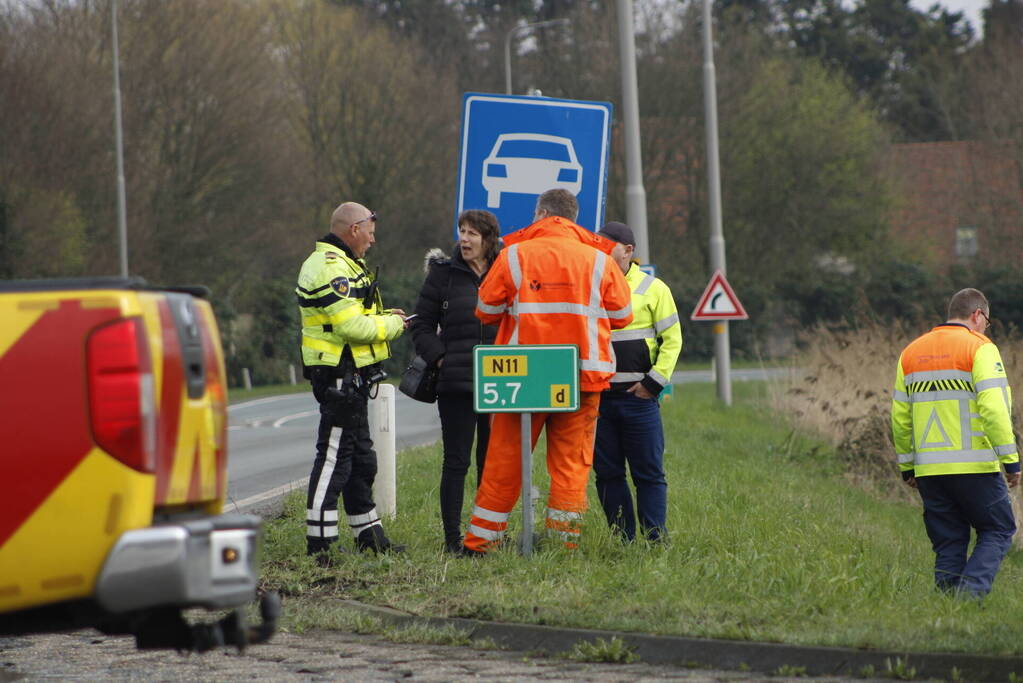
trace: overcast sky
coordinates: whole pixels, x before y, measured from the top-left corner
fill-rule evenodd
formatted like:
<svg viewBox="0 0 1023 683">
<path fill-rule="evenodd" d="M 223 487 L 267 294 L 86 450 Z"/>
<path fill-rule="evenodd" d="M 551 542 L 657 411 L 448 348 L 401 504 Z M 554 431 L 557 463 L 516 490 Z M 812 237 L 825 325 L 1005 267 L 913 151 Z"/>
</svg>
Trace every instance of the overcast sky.
<svg viewBox="0 0 1023 683">
<path fill-rule="evenodd" d="M 961 11 L 965 12 L 966 18 L 971 24 L 978 35 L 982 32 L 983 26 L 981 14 L 981 10 L 989 5 L 987 0 L 938 0 L 937 4 L 940 4 L 952 11 Z M 935 4 L 935 0 L 911 0 L 911 4 L 918 9 L 925 11 Z"/>
</svg>

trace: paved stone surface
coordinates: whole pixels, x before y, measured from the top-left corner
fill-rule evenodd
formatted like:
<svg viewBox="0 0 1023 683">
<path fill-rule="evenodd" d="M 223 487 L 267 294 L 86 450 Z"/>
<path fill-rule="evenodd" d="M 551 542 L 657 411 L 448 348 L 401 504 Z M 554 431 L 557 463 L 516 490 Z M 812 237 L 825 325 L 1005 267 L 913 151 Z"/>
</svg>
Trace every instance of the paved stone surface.
<svg viewBox="0 0 1023 683">
<path fill-rule="evenodd" d="M 334 632 L 312 632 L 301 635 L 278 633 L 270 643 L 250 647 L 244 654 L 229 648 L 200 655 L 186 655 L 165 651 L 137 651 L 132 638 L 105 636 L 94 631 L 81 631 L 68 634 L 0 638 L 0 681 L 166 681 L 170 682 L 248 680 L 301 681 L 346 680 L 371 681 L 457 681 L 480 680 L 507 681 L 648 681 L 678 679 L 697 682 L 769 680 L 764 674 L 665 667 L 642 664 L 601 664 L 576 662 L 559 658 L 527 657 L 521 653 L 448 646 L 396 644 L 377 637 Z M 788 679 L 775 676 L 769 681 L 850 681 L 854 679 L 805 677 Z"/>
</svg>

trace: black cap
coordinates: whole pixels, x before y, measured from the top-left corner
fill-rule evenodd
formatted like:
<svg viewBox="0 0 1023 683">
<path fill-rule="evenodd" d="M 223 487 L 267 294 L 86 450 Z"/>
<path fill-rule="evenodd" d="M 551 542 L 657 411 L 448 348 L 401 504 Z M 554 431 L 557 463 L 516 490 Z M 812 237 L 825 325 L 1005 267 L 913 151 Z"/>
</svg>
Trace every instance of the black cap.
<svg viewBox="0 0 1023 683">
<path fill-rule="evenodd" d="M 610 222 L 605 224 L 601 230 L 596 233 L 599 235 L 619 243 L 635 247 L 636 243 L 632 230 L 625 224 L 618 222 Z"/>
</svg>

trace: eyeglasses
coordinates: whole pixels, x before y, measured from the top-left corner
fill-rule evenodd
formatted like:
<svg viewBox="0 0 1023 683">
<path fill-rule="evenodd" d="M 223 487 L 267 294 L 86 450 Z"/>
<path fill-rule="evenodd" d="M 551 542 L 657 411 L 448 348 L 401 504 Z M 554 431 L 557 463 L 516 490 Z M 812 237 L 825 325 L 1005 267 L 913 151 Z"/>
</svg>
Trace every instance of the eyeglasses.
<svg viewBox="0 0 1023 683">
<path fill-rule="evenodd" d="M 977 312 L 981 314 L 984 318 L 986 323 L 985 325 L 985 329 L 987 329 L 991 324 L 991 320 L 988 315 L 981 310 L 982 309 L 977 309 Z"/>
<path fill-rule="evenodd" d="M 367 217 L 354 222 L 350 225 L 353 226 L 369 221 L 372 222 L 376 222 L 377 218 L 376 212 L 371 212 L 371 214 Z"/>
</svg>

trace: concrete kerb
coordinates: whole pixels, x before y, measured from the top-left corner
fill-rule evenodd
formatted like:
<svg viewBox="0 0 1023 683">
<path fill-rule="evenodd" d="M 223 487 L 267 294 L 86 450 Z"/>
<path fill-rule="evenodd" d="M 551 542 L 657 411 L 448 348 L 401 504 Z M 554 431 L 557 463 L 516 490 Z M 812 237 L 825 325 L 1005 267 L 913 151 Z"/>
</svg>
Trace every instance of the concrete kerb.
<svg viewBox="0 0 1023 683">
<path fill-rule="evenodd" d="M 834 675 L 909 678 L 909 669 L 915 669 L 915 678 L 982 681 L 1008 681 L 1012 675 L 1023 675 L 1023 657 L 938 653 L 915 653 L 859 650 L 844 648 L 795 646 L 784 644 L 650 635 L 626 632 L 493 622 L 461 618 L 421 617 L 390 608 L 375 606 L 349 600 L 337 600 L 340 606 L 397 626 L 426 625 L 439 628 L 452 627 L 464 632 L 472 639 L 489 639 L 503 649 L 551 656 L 570 652 L 580 643 L 619 638 L 643 663 L 694 668 L 743 669 L 769 674 L 784 668 L 803 668 L 808 675 Z"/>
</svg>

